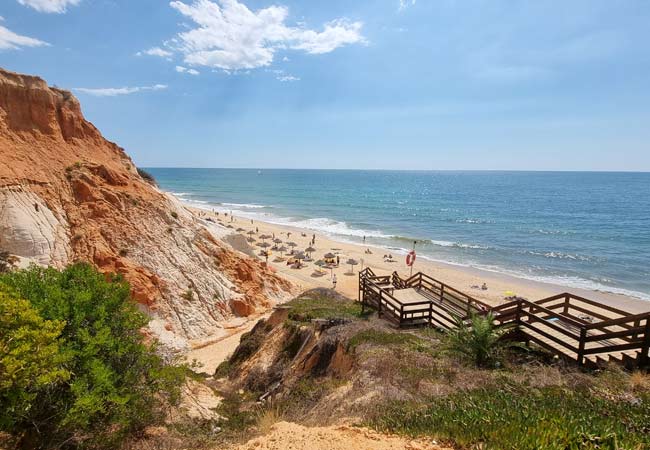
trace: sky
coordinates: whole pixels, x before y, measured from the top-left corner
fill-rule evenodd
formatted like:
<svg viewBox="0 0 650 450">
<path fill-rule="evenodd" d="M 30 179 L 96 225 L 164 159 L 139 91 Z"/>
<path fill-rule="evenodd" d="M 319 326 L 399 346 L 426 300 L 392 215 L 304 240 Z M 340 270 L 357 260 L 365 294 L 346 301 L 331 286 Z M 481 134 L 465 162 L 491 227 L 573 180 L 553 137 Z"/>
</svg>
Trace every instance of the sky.
<svg viewBox="0 0 650 450">
<path fill-rule="evenodd" d="M 52 85 L 72 90 L 81 102 L 85 116 L 110 140 L 125 148 L 140 167 L 207 167 L 474 170 L 605 170 L 650 171 L 650 2 L 643 0 L 211 0 L 1 0 L 0 5 L 0 68 L 41 76 Z"/>
</svg>

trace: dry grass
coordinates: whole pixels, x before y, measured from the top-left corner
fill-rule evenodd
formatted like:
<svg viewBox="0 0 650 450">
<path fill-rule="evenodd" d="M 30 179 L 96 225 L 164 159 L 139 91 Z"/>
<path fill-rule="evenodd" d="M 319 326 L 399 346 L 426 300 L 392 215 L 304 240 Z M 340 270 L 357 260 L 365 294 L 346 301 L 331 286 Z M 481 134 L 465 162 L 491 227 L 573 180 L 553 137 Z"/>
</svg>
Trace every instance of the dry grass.
<svg viewBox="0 0 650 450">
<path fill-rule="evenodd" d="M 284 420 L 285 415 L 283 410 L 280 405 L 274 404 L 272 403 L 258 413 L 256 420 L 256 427 L 259 432 L 264 435 L 270 433 L 272 427 L 277 423 Z"/>
<path fill-rule="evenodd" d="M 650 391 L 650 374 L 643 372 L 637 371 L 632 373 L 629 377 L 629 384 L 633 391 L 637 392 L 641 392 Z"/>
</svg>

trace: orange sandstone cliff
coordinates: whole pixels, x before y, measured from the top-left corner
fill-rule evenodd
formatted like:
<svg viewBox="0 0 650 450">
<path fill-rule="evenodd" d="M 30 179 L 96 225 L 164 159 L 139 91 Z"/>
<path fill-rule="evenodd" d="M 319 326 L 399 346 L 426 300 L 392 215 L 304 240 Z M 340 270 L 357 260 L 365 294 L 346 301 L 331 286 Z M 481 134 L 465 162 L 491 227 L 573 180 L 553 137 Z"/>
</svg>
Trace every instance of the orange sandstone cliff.
<svg viewBox="0 0 650 450">
<path fill-rule="evenodd" d="M 17 74 L 0 69 L 0 248 L 18 256 L 25 262 L 61 267 L 76 261 L 88 261 L 104 272 L 120 272 L 131 284 L 134 298 L 152 318 L 150 330 L 165 344 L 173 348 L 182 348 L 220 333 L 223 322 L 234 316 L 248 315 L 286 296 L 292 286 L 267 270 L 260 262 L 235 251 L 219 239 L 231 231 L 214 224 L 201 221 L 192 215 L 175 199 L 163 193 L 140 177 L 135 166 L 123 149 L 105 139 L 93 125 L 84 119 L 79 102 L 70 92 L 50 87 L 38 77 Z"/>
</svg>

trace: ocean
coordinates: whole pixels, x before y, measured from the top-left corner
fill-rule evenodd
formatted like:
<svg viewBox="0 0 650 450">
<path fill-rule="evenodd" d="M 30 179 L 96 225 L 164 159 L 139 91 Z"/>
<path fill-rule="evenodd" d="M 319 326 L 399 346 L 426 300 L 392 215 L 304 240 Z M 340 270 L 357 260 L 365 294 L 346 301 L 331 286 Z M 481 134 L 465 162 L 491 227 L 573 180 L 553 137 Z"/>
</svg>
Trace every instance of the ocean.
<svg viewBox="0 0 650 450">
<path fill-rule="evenodd" d="M 573 287 L 620 293 L 650 300 L 650 173 L 409 171 L 193 169 L 149 168 L 163 190 L 173 193 L 188 204 L 279 224 L 296 226 L 324 233 L 339 240 L 361 243 L 365 235 L 367 244 L 386 248 L 397 254 L 411 249 L 414 239 L 419 257 Z"/>
</svg>

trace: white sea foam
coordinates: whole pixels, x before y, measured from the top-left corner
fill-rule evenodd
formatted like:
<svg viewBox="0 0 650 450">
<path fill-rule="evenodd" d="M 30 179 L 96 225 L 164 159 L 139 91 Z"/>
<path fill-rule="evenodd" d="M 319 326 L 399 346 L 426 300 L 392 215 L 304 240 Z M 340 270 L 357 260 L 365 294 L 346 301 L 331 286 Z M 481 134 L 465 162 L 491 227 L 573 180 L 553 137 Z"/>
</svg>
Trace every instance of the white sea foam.
<svg viewBox="0 0 650 450">
<path fill-rule="evenodd" d="M 225 203 L 220 203 L 220 205 L 235 208 L 255 209 L 268 208 L 269 208 L 269 206 L 256 204 L 249 204 L 231 203 L 223 202 Z"/>
</svg>

